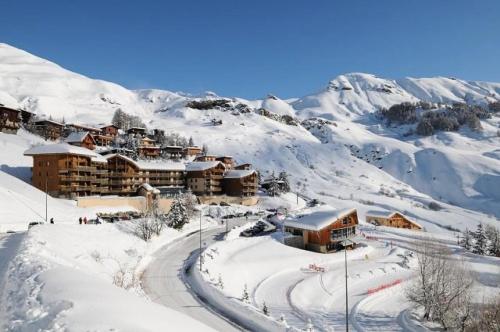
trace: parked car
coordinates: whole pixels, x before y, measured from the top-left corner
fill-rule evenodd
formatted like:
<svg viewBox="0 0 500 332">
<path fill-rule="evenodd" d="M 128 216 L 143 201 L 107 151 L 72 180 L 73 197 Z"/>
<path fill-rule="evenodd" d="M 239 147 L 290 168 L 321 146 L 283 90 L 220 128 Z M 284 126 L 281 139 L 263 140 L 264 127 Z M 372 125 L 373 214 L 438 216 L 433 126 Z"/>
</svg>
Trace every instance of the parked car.
<svg viewBox="0 0 500 332">
<path fill-rule="evenodd" d="M 28 225 L 28 229 L 30 229 L 35 226 L 38 225 L 44 224 L 44 222 L 30 222 Z"/>
</svg>

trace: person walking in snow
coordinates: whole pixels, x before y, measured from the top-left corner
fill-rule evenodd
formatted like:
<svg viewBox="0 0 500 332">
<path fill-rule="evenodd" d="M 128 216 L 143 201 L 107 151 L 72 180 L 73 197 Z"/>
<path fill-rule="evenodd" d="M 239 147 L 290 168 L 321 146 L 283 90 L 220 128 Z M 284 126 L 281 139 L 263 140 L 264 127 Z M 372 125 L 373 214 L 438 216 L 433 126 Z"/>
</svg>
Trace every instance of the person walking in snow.
<svg viewBox="0 0 500 332">
<path fill-rule="evenodd" d="M 50 224 L 54 224 L 54 218 L 51 218 L 50 220 Z"/>
<path fill-rule="evenodd" d="M 79 224 L 81 225 L 83 221 L 81 216 L 79 219 Z"/>
<path fill-rule="evenodd" d="M 87 219 L 85 216 L 83 220 L 84 224 L 87 224 Z"/>
</svg>

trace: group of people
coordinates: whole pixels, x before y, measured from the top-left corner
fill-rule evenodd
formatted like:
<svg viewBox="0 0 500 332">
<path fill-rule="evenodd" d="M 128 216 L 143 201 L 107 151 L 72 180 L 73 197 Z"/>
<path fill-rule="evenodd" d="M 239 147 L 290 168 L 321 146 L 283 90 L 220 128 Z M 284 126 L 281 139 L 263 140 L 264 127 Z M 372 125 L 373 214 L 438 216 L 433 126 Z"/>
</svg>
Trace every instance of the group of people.
<svg viewBox="0 0 500 332">
<path fill-rule="evenodd" d="M 84 216 L 83 220 L 81 216 L 79 219 L 79 224 L 87 224 L 88 222 L 87 218 L 85 217 Z"/>
</svg>

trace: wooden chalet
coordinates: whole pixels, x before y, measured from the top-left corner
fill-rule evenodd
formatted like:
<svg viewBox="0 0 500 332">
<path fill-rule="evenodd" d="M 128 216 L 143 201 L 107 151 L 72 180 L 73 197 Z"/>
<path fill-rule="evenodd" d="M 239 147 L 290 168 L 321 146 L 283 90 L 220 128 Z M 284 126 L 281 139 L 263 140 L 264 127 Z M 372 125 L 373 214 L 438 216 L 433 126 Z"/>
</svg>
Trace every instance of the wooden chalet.
<svg viewBox="0 0 500 332">
<path fill-rule="evenodd" d="M 416 230 L 423 230 L 422 226 L 413 220 L 401 213 L 396 211 L 395 212 L 373 211 L 367 211 L 365 218 L 367 222 L 378 226 L 382 225 L 383 226 Z"/>
<path fill-rule="evenodd" d="M 225 166 L 220 161 L 206 161 L 204 162 L 191 162 L 186 167 L 186 174 L 187 186 L 195 195 L 206 196 L 218 195 L 222 194 L 222 182 L 225 170 Z"/>
<path fill-rule="evenodd" d="M 169 158 L 174 159 L 179 159 L 183 157 L 183 147 L 181 146 L 165 146 L 161 148 L 162 153 L 168 156 Z"/>
<path fill-rule="evenodd" d="M 67 124 L 66 126 L 69 131 L 76 132 L 88 132 L 93 135 L 97 135 L 101 134 L 101 130 L 102 129 L 84 125 L 72 123 L 73 124 Z"/>
<path fill-rule="evenodd" d="M 183 150 L 183 152 L 184 156 L 188 157 L 191 156 L 195 156 L 201 154 L 202 150 L 203 149 L 197 146 L 191 146 L 189 147 L 185 147 Z"/>
<path fill-rule="evenodd" d="M 136 193 L 138 189 L 143 183 L 147 183 L 155 187 L 167 187 L 184 189 L 185 185 L 185 165 L 181 163 L 173 163 L 141 161 L 137 161 L 122 155 L 107 155 L 109 184 L 110 188 L 110 193 L 120 195 L 132 195 Z"/>
<path fill-rule="evenodd" d="M 239 164 L 235 166 L 234 167 L 235 170 L 248 170 L 252 169 L 252 164 L 248 163 L 242 163 L 244 164 Z"/>
<path fill-rule="evenodd" d="M 231 196 L 246 197 L 255 196 L 257 192 L 258 186 L 258 176 L 256 170 L 230 170 L 225 173 L 223 180 L 223 191 L 226 195 Z"/>
<path fill-rule="evenodd" d="M 127 130 L 127 134 L 132 135 L 136 135 L 145 136 L 146 134 L 146 128 L 140 127 L 132 127 Z"/>
<path fill-rule="evenodd" d="M 236 163 L 233 157 L 229 156 L 221 156 L 219 157 L 218 157 L 214 160 L 220 161 L 225 165 L 226 169 L 233 169 L 236 164 Z"/>
<path fill-rule="evenodd" d="M 147 137 L 145 137 L 140 140 L 140 144 L 137 149 L 138 154 L 140 157 L 153 159 L 159 157 L 161 153 L 161 150 L 159 146 L 155 145 L 156 141 Z"/>
<path fill-rule="evenodd" d="M 24 155 L 33 157 L 32 178 L 32 185 L 43 191 L 47 191 L 51 196 L 71 198 L 82 196 L 94 195 L 100 190 L 96 184 L 96 166 L 93 164 L 99 156 L 92 151 L 86 148 L 70 145 L 66 143 L 54 144 L 34 147 L 26 151 Z"/>
<path fill-rule="evenodd" d="M 199 155 L 193 160 L 196 162 L 202 162 L 217 161 L 217 156 L 213 155 Z"/>
<path fill-rule="evenodd" d="M 96 145 L 96 141 L 92 135 L 88 132 L 84 131 L 80 132 L 72 132 L 65 140 L 65 142 L 72 145 L 86 148 L 92 150 L 94 150 Z"/>
<path fill-rule="evenodd" d="M 95 155 L 97 156 L 91 158 L 91 167 L 95 168 L 94 174 L 95 178 L 91 182 L 93 185 L 92 193 L 95 195 L 102 195 L 109 194 L 109 184 L 108 167 L 108 163 L 106 158 L 100 155 Z"/>
<path fill-rule="evenodd" d="M 5 133 L 16 134 L 18 130 L 21 126 L 22 117 L 21 116 L 21 112 L 22 111 L 3 106 L 0 103 L 0 131 Z"/>
<path fill-rule="evenodd" d="M 113 144 L 114 138 L 113 136 L 103 135 L 92 135 L 95 141 L 95 144 L 98 146 L 103 147 L 110 146 Z"/>
<path fill-rule="evenodd" d="M 64 128 L 64 124 L 54 121 L 45 119 L 43 120 L 39 120 L 34 122 L 34 129 L 38 134 L 46 139 L 55 140 L 59 139 L 62 136 Z"/>
<path fill-rule="evenodd" d="M 295 237 L 301 238 L 301 248 L 312 251 L 324 253 L 341 249 L 343 248 L 342 241 L 352 238 L 356 235 L 356 228 L 358 224 L 358 218 L 356 209 L 336 210 L 328 206 L 320 206 L 315 208 L 312 212 L 287 218 L 284 222 L 286 232 Z M 348 247 L 355 247 L 354 240 Z"/>
<path fill-rule="evenodd" d="M 117 136 L 120 128 L 118 126 L 111 124 L 109 125 L 108 125 L 100 127 L 100 128 L 102 135 L 109 136 L 113 137 L 113 138 Z"/>
</svg>

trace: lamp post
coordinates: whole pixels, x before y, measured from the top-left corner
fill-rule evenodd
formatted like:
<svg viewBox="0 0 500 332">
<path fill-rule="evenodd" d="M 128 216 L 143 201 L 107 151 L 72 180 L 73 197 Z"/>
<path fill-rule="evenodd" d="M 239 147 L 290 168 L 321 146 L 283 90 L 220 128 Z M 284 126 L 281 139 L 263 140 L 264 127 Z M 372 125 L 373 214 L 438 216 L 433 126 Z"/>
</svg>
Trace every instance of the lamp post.
<svg viewBox="0 0 500 332">
<path fill-rule="evenodd" d="M 345 320 L 346 324 L 346 332 L 350 331 L 349 330 L 349 322 L 348 309 L 349 311 L 348 304 L 348 285 L 347 280 L 348 276 L 347 269 L 347 245 L 351 244 L 355 243 L 354 242 L 346 238 L 341 242 L 344 247 L 345 265 L 345 310 L 346 316 Z"/>
<path fill-rule="evenodd" d="M 203 210 L 200 206 L 199 213 L 200 211 L 199 228 L 199 242 L 200 260 L 200 273 L 202 270 L 202 233 L 202 212 Z"/>
<path fill-rule="evenodd" d="M 45 186 L 45 218 L 45 222 L 47 222 L 48 218 L 48 177 L 46 177 Z"/>
</svg>

